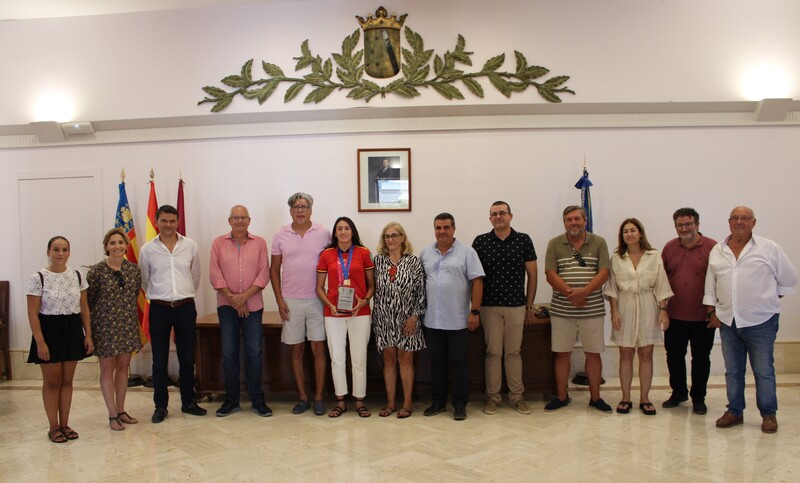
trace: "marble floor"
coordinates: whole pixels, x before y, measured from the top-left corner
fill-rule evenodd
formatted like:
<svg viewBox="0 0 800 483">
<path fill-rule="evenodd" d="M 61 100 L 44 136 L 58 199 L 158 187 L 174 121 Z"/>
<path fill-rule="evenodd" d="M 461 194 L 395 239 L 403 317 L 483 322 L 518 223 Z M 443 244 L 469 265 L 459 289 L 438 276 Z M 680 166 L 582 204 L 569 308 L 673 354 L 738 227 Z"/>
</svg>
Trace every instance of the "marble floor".
<svg viewBox="0 0 800 483">
<path fill-rule="evenodd" d="M 339 419 L 289 413 L 294 401 L 287 398 L 267 401 L 275 413 L 272 418 L 259 418 L 244 403 L 242 411 L 222 419 L 212 415 L 221 402 L 201 403 L 210 413 L 201 418 L 180 413 L 178 393 L 171 393 L 170 415 L 163 424 L 151 425 L 152 392 L 140 387 L 129 391 L 127 410 L 143 422 L 116 433 L 109 430 L 101 394 L 95 383 L 77 382 L 70 423 L 80 434 L 79 440 L 63 444 L 51 444 L 46 437 L 47 428 L 38 381 L 8 381 L 0 384 L 0 481 L 107 482 L 156 481 L 326 481 L 345 482 L 388 481 L 408 482 L 493 481 L 724 481 L 800 481 L 800 375 L 779 375 L 779 433 L 771 435 L 762 434 L 752 384 L 748 385 L 745 425 L 723 430 L 713 425 L 725 406 L 724 378 L 712 375 L 708 399 L 709 413 L 704 416 L 692 415 L 690 405 L 664 411 L 659 405 L 669 394 L 666 378 L 656 378 L 652 398 L 657 403 L 658 414 L 652 418 L 635 411 L 628 415 L 602 414 L 588 407 L 588 392 L 582 387 L 572 388 L 573 405 L 554 413 L 544 413 L 542 395 L 530 395 L 531 416 L 519 415 L 504 403 L 495 416 L 484 415 L 477 397 L 468 408 L 468 420 L 456 423 L 449 413 L 423 417 L 424 402 L 418 402 L 410 419 L 378 418 L 382 400 L 368 400 L 373 417 L 360 419 L 352 408 Z M 610 379 L 603 387 L 603 397 L 613 405 L 620 397 L 618 380 Z"/>
</svg>

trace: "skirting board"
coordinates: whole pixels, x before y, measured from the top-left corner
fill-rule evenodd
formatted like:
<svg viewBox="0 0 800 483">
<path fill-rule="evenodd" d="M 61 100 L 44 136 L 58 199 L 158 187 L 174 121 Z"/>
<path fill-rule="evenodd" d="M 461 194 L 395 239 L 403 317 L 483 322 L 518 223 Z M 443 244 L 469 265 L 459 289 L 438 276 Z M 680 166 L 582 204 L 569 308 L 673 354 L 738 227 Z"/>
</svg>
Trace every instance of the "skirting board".
<svg viewBox="0 0 800 483">
<path fill-rule="evenodd" d="M 774 355 L 776 374 L 795 374 L 800 373 L 800 341 L 776 342 Z M 26 363 L 28 355 L 28 350 L 11 350 L 11 363 L 13 379 L 18 380 L 36 380 L 41 379 L 41 372 L 35 365 Z M 619 353 L 615 345 L 607 345 L 605 351 L 602 355 L 604 377 L 618 377 Z M 80 362 L 74 380 L 95 380 L 99 378 L 99 366 L 96 358 L 92 357 Z M 148 377 L 151 373 L 151 355 L 149 346 L 132 359 L 131 372 Z M 654 376 L 667 376 L 666 355 L 663 345 L 656 345 L 654 352 Z M 724 375 L 725 370 L 719 342 L 717 342 L 712 350 L 711 359 L 711 375 Z M 584 357 L 580 348 L 575 349 L 572 359 L 572 373 L 583 370 Z M 170 374 L 177 377 L 177 360 L 173 350 L 170 355 Z M 690 352 L 687 356 L 687 371 L 691 360 Z M 634 374 L 639 363 L 634 360 Z"/>
</svg>

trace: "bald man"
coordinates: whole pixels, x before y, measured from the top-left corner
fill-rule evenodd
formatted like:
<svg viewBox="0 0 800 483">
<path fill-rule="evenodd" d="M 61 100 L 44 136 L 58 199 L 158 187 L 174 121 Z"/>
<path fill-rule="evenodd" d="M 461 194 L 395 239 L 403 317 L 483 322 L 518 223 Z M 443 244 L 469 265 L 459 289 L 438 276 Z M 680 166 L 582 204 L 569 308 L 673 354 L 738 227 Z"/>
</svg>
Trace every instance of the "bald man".
<svg viewBox="0 0 800 483">
<path fill-rule="evenodd" d="M 717 428 L 727 428 L 743 423 L 746 360 L 749 359 L 756 381 L 756 402 L 762 418 L 761 430 L 765 433 L 774 433 L 778 430 L 776 385 L 773 354 L 781 305 L 780 298 L 793 293 L 798 277 L 794 266 L 777 243 L 752 233 L 756 220 L 753 209 L 740 205 L 732 210 L 728 220 L 731 234 L 722 242 L 718 243 L 710 252 L 703 303 L 707 306 L 710 326 L 719 327 L 726 370 L 726 382 L 728 409 L 716 422 Z"/>
</svg>

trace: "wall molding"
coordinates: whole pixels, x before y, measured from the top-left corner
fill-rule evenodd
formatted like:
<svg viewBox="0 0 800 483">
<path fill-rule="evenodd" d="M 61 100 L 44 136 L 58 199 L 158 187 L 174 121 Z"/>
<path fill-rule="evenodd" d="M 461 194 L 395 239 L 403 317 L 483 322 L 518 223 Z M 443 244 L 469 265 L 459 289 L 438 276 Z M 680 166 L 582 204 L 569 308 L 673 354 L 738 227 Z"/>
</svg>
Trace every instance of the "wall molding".
<svg viewBox="0 0 800 483">
<path fill-rule="evenodd" d="M 30 125 L 14 125 L 0 126 L 0 149 L 191 140 L 247 137 L 296 136 L 365 133 L 494 130 L 706 127 L 800 126 L 800 101 L 789 101 L 789 109 L 781 121 L 757 121 L 760 102 L 612 103 L 461 105 L 403 107 L 360 107 L 344 109 L 283 111 L 279 112 L 216 114 L 179 117 L 92 121 L 95 133 L 68 136 L 65 142 L 43 143 L 36 138 Z"/>
</svg>

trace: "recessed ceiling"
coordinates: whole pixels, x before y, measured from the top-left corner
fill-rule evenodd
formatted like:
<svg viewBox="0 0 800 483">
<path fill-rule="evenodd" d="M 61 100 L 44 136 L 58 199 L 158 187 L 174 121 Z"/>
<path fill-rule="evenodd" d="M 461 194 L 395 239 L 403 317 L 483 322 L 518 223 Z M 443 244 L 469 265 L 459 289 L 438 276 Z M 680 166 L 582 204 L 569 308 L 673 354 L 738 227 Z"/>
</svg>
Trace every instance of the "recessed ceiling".
<svg viewBox="0 0 800 483">
<path fill-rule="evenodd" d="M 186 9 L 222 5 L 234 5 L 296 1 L 298 0 L 0 0 L 0 20 L 48 18 L 97 15 L 126 13 L 150 11 Z"/>
</svg>

